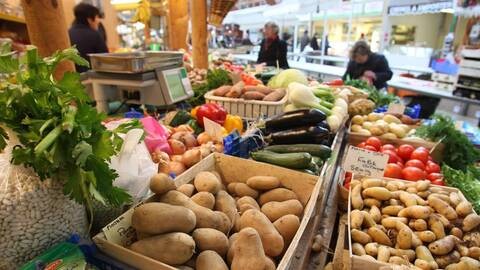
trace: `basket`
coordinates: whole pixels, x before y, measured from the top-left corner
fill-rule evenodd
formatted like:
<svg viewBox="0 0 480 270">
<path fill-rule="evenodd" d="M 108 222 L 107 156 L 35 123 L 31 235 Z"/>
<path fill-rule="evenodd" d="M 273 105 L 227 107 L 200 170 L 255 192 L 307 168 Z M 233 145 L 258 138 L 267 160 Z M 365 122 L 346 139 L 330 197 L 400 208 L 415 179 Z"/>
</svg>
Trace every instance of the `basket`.
<svg viewBox="0 0 480 270">
<path fill-rule="evenodd" d="M 273 102 L 269 101 L 247 100 L 242 99 L 238 98 L 231 98 L 214 96 L 212 90 L 204 95 L 206 103 L 215 103 L 220 105 L 224 107 L 230 114 L 234 114 L 242 117 L 248 120 L 252 120 L 256 119 L 260 117 L 269 117 L 277 115 L 282 113 L 288 98 L 286 94 L 280 101 Z"/>
</svg>

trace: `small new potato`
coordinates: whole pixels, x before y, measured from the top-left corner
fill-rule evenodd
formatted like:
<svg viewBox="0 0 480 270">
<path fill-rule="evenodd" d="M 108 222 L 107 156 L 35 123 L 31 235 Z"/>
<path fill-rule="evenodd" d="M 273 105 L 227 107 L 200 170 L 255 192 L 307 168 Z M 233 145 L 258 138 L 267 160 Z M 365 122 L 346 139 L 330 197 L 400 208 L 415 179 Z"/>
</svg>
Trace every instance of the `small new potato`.
<svg viewBox="0 0 480 270">
<path fill-rule="evenodd" d="M 357 209 L 355 209 L 350 212 L 350 224 L 351 228 L 356 229 L 361 229 L 364 217 L 363 212 Z"/>
<path fill-rule="evenodd" d="M 422 219 L 412 219 L 414 220 L 410 220 L 408 225 L 413 229 L 417 231 L 423 231 L 427 230 L 428 226 L 426 221 Z"/>
<path fill-rule="evenodd" d="M 455 236 L 449 235 L 445 237 L 429 244 L 428 247 L 432 254 L 437 255 L 445 255 L 452 251 L 455 246 L 455 245 L 458 240 Z"/>
<path fill-rule="evenodd" d="M 351 232 L 352 239 L 356 242 L 360 243 L 364 245 L 368 244 L 368 243 L 372 242 L 372 239 L 370 235 L 362 231 L 356 229 L 352 229 Z"/>
<path fill-rule="evenodd" d="M 378 253 L 379 244 L 377 243 L 369 243 L 365 245 L 365 248 L 366 254 L 371 256 L 376 257 Z"/>
<path fill-rule="evenodd" d="M 388 247 L 381 245 L 380 245 L 378 249 L 377 260 L 381 262 L 388 262 L 390 258 L 390 252 L 389 247 Z"/>
<path fill-rule="evenodd" d="M 391 206 L 387 206 L 381 209 L 382 213 L 382 214 L 392 216 L 396 216 L 400 213 L 399 212 L 405 209 L 403 206 L 399 205 L 389 205 Z"/>
<path fill-rule="evenodd" d="M 401 120 L 394 116 L 395 115 L 386 114 L 383 118 L 384 121 L 388 123 L 393 123 L 400 124 L 402 123 Z"/>
<path fill-rule="evenodd" d="M 376 113 L 372 112 L 373 113 L 368 114 L 368 121 L 374 122 L 375 121 L 382 119 L 384 115 L 380 113 Z"/>
<path fill-rule="evenodd" d="M 480 225 L 480 216 L 474 213 L 471 213 L 465 217 L 462 224 L 463 226 L 463 231 L 467 232 L 471 231 Z"/>
<path fill-rule="evenodd" d="M 408 229 L 404 228 L 398 232 L 397 239 L 397 243 L 399 248 L 402 249 L 410 249 L 412 245 L 412 231 Z"/>
<path fill-rule="evenodd" d="M 366 255 L 366 252 L 362 244 L 358 243 L 353 243 L 352 246 L 352 253 L 355 255 L 359 256 Z"/>
<path fill-rule="evenodd" d="M 361 182 L 362 184 L 362 188 L 365 189 L 372 187 L 383 187 L 385 186 L 385 182 L 383 179 L 375 178 L 363 178 Z"/>
<path fill-rule="evenodd" d="M 363 117 L 359 115 L 356 115 L 352 117 L 352 123 L 355 125 L 359 125 L 361 126 L 364 122 L 364 121 Z M 353 126 L 352 127 L 353 129 Z"/>
<path fill-rule="evenodd" d="M 358 132 L 363 129 L 361 125 L 357 124 L 353 124 L 351 127 L 351 131 L 354 132 Z"/>
<path fill-rule="evenodd" d="M 388 236 L 383 231 L 376 227 L 370 227 L 368 230 L 368 234 L 373 240 L 374 241 L 380 244 L 388 246 L 392 246 L 392 243 Z"/>
<path fill-rule="evenodd" d="M 358 134 L 367 136 L 371 136 L 372 134 L 369 130 L 365 129 L 359 129 L 361 130 L 357 131 Z"/>
<path fill-rule="evenodd" d="M 368 197 L 376 199 L 382 201 L 388 200 L 392 197 L 391 192 L 387 189 L 383 187 L 369 187 L 371 188 L 364 189 L 362 192 L 362 197 Z"/>
<path fill-rule="evenodd" d="M 436 240 L 437 239 L 435 234 L 431 231 L 425 230 L 427 231 L 414 232 L 422 242 L 426 243 L 430 243 Z"/>
<path fill-rule="evenodd" d="M 398 212 L 398 216 L 401 217 L 413 218 L 418 219 L 424 219 L 428 218 L 431 213 L 430 209 L 429 208 L 425 206 L 414 205 L 403 209 Z"/>
<path fill-rule="evenodd" d="M 471 213 L 473 212 L 473 208 L 471 203 L 467 201 L 462 201 L 457 205 L 455 209 L 457 213 L 460 217 L 465 217 Z"/>
</svg>

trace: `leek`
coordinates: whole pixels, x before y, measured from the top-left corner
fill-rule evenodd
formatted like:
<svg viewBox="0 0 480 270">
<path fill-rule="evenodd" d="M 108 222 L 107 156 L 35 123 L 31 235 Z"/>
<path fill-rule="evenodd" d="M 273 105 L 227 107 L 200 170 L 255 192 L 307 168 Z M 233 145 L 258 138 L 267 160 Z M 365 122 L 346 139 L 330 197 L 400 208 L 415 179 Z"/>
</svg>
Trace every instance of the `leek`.
<svg viewBox="0 0 480 270">
<path fill-rule="evenodd" d="M 309 87 L 299 83 L 293 82 L 288 85 L 289 101 L 296 107 L 307 107 L 314 108 L 318 109 L 323 112 L 328 116 L 332 113 L 330 109 L 320 104 L 320 99 L 316 97 L 312 91 Z"/>
</svg>

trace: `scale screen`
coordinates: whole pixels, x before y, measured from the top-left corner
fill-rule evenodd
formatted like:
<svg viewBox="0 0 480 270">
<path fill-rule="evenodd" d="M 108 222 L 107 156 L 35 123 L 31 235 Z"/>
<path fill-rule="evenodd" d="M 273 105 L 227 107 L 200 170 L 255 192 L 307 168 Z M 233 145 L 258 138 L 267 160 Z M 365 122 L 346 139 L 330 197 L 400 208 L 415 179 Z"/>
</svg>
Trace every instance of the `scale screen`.
<svg viewBox="0 0 480 270">
<path fill-rule="evenodd" d="M 167 70 L 157 71 L 157 77 L 163 79 L 160 82 L 164 90 L 163 93 L 166 103 L 169 104 L 183 100 L 193 96 L 193 93 L 190 82 L 187 75 L 186 69 L 182 67 L 183 68 L 176 68 Z"/>
<path fill-rule="evenodd" d="M 165 74 L 166 82 L 167 85 L 169 89 L 170 94 L 173 100 L 177 100 L 185 95 L 185 90 L 179 73 L 175 73 L 173 74 Z"/>
</svg>

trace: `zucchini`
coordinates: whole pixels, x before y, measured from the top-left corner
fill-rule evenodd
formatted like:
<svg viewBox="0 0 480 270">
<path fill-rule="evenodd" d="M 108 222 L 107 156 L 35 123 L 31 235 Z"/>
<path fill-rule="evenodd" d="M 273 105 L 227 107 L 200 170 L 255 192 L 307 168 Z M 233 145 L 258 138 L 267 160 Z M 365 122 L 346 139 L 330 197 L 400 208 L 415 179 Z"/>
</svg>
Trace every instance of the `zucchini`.
<svg viewBox="0 0 480 270">
<path fill-rule="evenodd" d="M 331 155 L 331 148 L 327 146 L 320 144 L 292 144 L 290 145 L 274 145 L 266 147 L 265 150 L 274 152 L 279 153 L 292 153 L 305 152 L 310 154 L 313 156 L 317 156 L 324 160 L 328 159 Z"/>
<path fill-rule="evenodd" d="M 305 169 L 309 168 L 312 160 L 312 156 L 308 153 L 303 152 L 299 153 L 277 153 L 269 151 L 262 150 L 251 153 L 251 156 L 254 160 L 268 163 L 276 165 L 293 169 Z"/>
<path fill-rule="evenodd" d="M 290 129 L 298 127 L 317 125 L 321 122 L 326 120 L 327 115 L 321 111 L 317 109 L 301 109 L 282 114 L 266 121 L 265 126 L 268 131 L 272 132 Z"/>
<path fill-rule="evenodd" d="M 271 140 L 271 144 L 299 144 L 304 143 L 317 144 L 321 143 L 329 138 L 330 134 L 329 130 L 326 129 L 321 126 L 309 126 L 287 130 L 277 132 L 270 134 L 267 138 Z"/>
<path fill-rule="evenodd" d="M 312 156 L 312 161 L 316 164 L 321 168 L 323 166 L 324 162 L 325 161 L 321 158 L 317 156 Z"/>
</svg>

